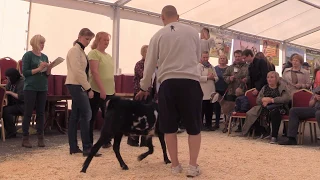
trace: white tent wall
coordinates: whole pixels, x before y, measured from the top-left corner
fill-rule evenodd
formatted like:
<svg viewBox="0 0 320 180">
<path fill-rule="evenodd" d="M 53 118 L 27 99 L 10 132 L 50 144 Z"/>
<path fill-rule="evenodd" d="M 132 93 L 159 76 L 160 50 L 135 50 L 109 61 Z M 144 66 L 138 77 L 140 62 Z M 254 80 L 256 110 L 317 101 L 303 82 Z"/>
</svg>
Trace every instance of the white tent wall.
<svg viewBox="0 0 320 180">
<path fill-rule="evenodd" d="M 218 28 L 226 29 L 232 33 L 246 35 L 251 32 L 253 37 L 261 38 L 262 35 L 267 38 L 275 38 L 281 41 L 285 40 L 288 44 L 292 43 L 315 48 L 320 48 L 320 41 L 318 28 L 320 24 L 314 21 L 312 22 L 308 21 L 312 17 L 320 13 L 318 0 L 254 0 L 236 1 L 200 0 L 196 1 L 190 0 L 129 0 L 127 4 L 123 4 L 127 0 L 32 0 L 32 7 L 30 20 L 29 39 L 36 34 L 42 34 L 47 40 L 44 52 L 52 60 L 59 56 L 65 57 L 72 44 L 81 28 L 87 27 L 96 33 L 100 31 L 105 31 L 110 33 L 112 36 L 107 52 L 113 55 L 116 67 L 122 69 L 121 73 L 132 74 L 135 63 L 141 58 L 140 49 L 143 44 L 148 44 L 150 39 L 155 32 L 163 26 L 159 16 L 162 7 L 167 4 L 172 4 L 176 6 L 179 13 L 186 23 L 192 23 L 194 27 L 200 31 L 201 27 Z M 0 36 L 0 57 L 7 56 L 11 56 L 16 59 L 20 59 L 24 52 L 23 48 L 26 44 L 26 33 L 21 29 L 26 29 L 28 24 L 26 12 L 28 11 L 28 5 L 30 0 L 0 0 L 0 8 L 5 9 L 0 14 L 0 31 L 2 32 Z M 53 70 L 53 74 L 66 74 L 66 67 L 62 65 Z M 276 68 L 279 73 L 281 70 L 282 56 L 280 52 L 280 66 Z M 4 7 L 3 2 L 15 3 L 9 7 Z M 211 58 L 210 62 L 215 65 L 217 64 L 217 58 Z M 11 15 L 18 15 L 19 19 L 12 20 Z M 250 6 L 244 9 L 240 6 L 244 3 Z M 120 20 L 116 21 L 112 20 L 114 15 Z M 220 15 L 210 15 L 213 12 Z M 20 32 L 13 32 L 18 28 Z M 86 50 L 86 53 L 90 50 L 89 46 Z M 115 28 L 118 23 L 119 29 Z M 19 9 L 14 11 L 9 11 L 13 9 Z M 14 38 L 10 37 L 11 33 Z M 18 43 L 15 39 L 19 39 Z"/>
<path fill-rule="evenodd" d="M 16 60 L 20 60 L 25 52 L 26 46 L 27 33 L 28 25 L 28 20 L 29 2 L 18 0 L 0 0 L 0 58 L 5 57 L 10 57 Z"/>
<path fill-rule="evenodd" d="M 37 34 L 43 35 L 46 39 L 45 47 L 43 52 L 48 56 L 51 61 L 60 56 L 61 57 L 66 58 L 67 52 L 72 46 L 73 42 L 77 39 L 80 29 L 86 27 L 93 31 L 95 34 L 100 31 L 105 31 L 112 34 L 113 20 L 113 10 L 107 6 L 102 6 L 69 0 L 34 0 L 32 4 L 30 27 L 29 31 L 30 35 L 30 39 Z M 52 70 L 52 74 L 58 74 L 65 75 L 67 71 L 65 62 Z M 107 50 L 108 53 L 112 54 L 112 43 L 110 40 L 110 44 Z M 90 45 L 85 50 L 87 54 L 91 50 Z M 32 49 L 29 44 L 28 50 Z"/>
<path fill-rule="evenodd" d="M 134 74 L 134 69 L 135 63 L 140 60 L 141 60 L 141 56 L 140 52 L 142 45 L 148 45 L 150 40 L 155 33 L 163 27 L 163 24 L 159 16 L 152 16 L 127 10 L 120 10 L 120 32 L 119 55 L 119 67 L 123 74 Z M 200 32 L 200 26 L 190 25 Z M 213 58 L 211 58 L 211 61 L 214 61 Z"/>
</svg>

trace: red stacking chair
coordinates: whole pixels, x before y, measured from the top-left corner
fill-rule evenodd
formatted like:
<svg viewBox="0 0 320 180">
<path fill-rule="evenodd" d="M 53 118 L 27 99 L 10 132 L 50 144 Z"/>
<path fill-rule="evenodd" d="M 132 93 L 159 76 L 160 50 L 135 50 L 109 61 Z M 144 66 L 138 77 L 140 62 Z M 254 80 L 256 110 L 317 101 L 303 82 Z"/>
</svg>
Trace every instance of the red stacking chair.
<svg viewBox="0 0 320 180">
<path fill-rule="evenodd" d="M 18 67 L 18 63 L 16 61 L 9 57 L 5 57 L 0 59 L 0 69 L 1 73 L 0 74 L 1 80 L 1 84 L 6 84 L 7 82 L 7 80 L 5 76 L 5 71 L 10 68 L 16 68 Z"/>
<path fill-rule="evenodd" d="M 242 127 L 243 125 L 241 119 L 245 119 L 246 117 L 246 113 L 242 113 L 236 112 L 236 114 L 231 115 L 228 126 L 228 136 L 230 135 L 231 131 L 231 123 L 233 118 L 235 118 L 239 119 L 241 126 Z M 246 97 L 248 98 L 250 106 L 250 109 L 255 106 L 257 105 L 256 100 L 257 96 L 253 95 L 252 93 L 255 89 L 254 87 L 253 89 L 247 90 L 245 94 Z"/>
<path fill-rule="evenodd" d="M 1 87 L 0 88 L 0 104 L 1 102 L 0 107 L 0 116 L 1 128 L 2 140 L 5 141 L 5 135 L 4 122 L 2 117 L 3 113 L 3 109 L 5 97 L 5 92 L 6 92 L 5 88 Z"/>
<path fill-rule="evenodd" d="M 19 60 L 18 63 L 18 69 L 21 75 L 22 73 L 22 60 Z"/>
<path fill-rule="evenodd" d="M 115 92 L 118 93 L 122 93 L 121 87 L 122 81 L 122 76 L 124 75 L 116 75 L 114 76 L 115 82 Z"/>
<path fill-rule="evenodd" d="M 122 78 L 121 83 L 122 81 L 121 86 L 122 93 L 131 94 L 135 93 L 134 92 L 134 85 L 133 81 L 134 77 L 133 75 L 123 75 Z"/>
<path fill-rule="evenodd" d="M 311 91 L 305 89 L 301 89 L 293 94 L 292 103 L 292 107 L 309 107 L 309 102 L 313 94 Z M 317 122 L 315 118 L 308 118 L 310 119 L 305 119 L 301 121 L 299 125 L 298 138 L 298 144 L 302 144 L 303 143 L 305 128 L 305 124 L 308 123 L 309 123 L 310 131 L 311 142 L 313 142 L 313 136 L 315 139 L 315 143 L 317 141 L 316 128 Z M 312 128 L 312 124 L 314 125 L 314 129 L 315 131 L 314 136 L 313 135 Z"/>
</svg>

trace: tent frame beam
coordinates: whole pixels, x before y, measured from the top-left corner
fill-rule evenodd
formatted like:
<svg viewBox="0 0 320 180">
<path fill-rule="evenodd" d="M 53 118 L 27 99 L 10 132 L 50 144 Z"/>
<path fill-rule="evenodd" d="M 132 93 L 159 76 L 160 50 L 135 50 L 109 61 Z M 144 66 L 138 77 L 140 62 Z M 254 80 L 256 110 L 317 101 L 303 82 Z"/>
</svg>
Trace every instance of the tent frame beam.
<svg viewBox="0 0 320 180">
<path fill-rule="evenodd" d="M 263 6 L 248 13 L 233 20 L 219 27 L 222 29 L 226 29 L 245 20 L 258 14 L 267 10 L 284 2 L 288 0 L 277 0 L 270 2 L 270 3 Z"/>
<path fill-rule="evenodd" d="M 278 42 L 283 43 L 285 42 L 287 45 L 291 45 L 303 48 L 313 49 L 316 50 L 315 48 L 305 46 L 292 43 L 291 43 L 290 38 L 284 41 L 279 40 L 266 37 L 259 36 L 233 30 L 229 29 L 225 26 L 229 24 L 227 22 L 226 24 L 219 27 L 219 26 L 212 25 L 184 19 L 179 19 L 179 22 L 185 23 L 187 24 L 210 28 L 219 29 L 230 33 L 237 34 L 245 36 L 252 37 L 260 39 L 266 39 Z M 78 1 L 82 1 L 90 3 L 100 4 L 113 7 L 114 11 L 117 9 L 127 10 L 133 12 L 155 17 L 161 17 L 161 14 L 143 10 L 126 6 L 124 4 L 120 6 L 118 6 L 114 3 L 105 2 L 96 0 L 75 0 Z M 118 72 L 119 64 L 119 44 L 114 44 L 115 38 L 115 33 L 118 32 L 118 37 L 119 35 L 120 21 L 120 11 L 119 10 L 117 18 L 115 15 L 114 20 L 115 21 L 119 21 L 118 23 L 119 27 L 113 27 L 113 53 L 114 59 L 116 63 L 116 72 Z M 251 16 L 244 19 L 242 21 L 262 12 L 273 7 L 286 1 L 287 0 L 276 0 L 251 12 L 256 12 L 256 14 L 251 14 Z M 299 1 L 320 9 L 320 6 L 318 6 L 314 4 L 304 0 L 297 0 Z M 312 33 L 311 31 L 314 30 L 314 33 L 316 28 L 305 32 L 305 34 L 299 35 L 302 37 L 308 35 L 307 32 Z M 269 5 L 269 7 L 271 3 L 273 6 L 263 10 L 260 8 L 262 8 Z M 229 22 L 229 23 L 234 22 L 238 19 L 237 23 L 241 22 L 238 18 L 234 20 Z M 119 0 L 116 2 L 121 1 L 128 1 L 125 3 L 127 3 L 131 0 Z M 260 10 L 260 12 L 257 11 Z M 119 39 L 117 41 L 119 42 Z"/>
<path fill-rule="evenodd" d="M 316 32 L 320 30 L 320 26 L 317 27 L 307 31 L 294 36 L 285 40 L 285 42 L 291 42 L 298 39 L 311 34 Z"/>
<path fill-rule="evenodd" d="M 314 7 L 320 9 L 320 6 L 312 3 L 306 0 L 297 0 L 299 1 L 306 4 Z"/>
<path fill-rule="evenodd" d="M 116 6 L 123 6 L 131 1 L 132 0 L 118 0 L 113 4 Z"/>
</svg>

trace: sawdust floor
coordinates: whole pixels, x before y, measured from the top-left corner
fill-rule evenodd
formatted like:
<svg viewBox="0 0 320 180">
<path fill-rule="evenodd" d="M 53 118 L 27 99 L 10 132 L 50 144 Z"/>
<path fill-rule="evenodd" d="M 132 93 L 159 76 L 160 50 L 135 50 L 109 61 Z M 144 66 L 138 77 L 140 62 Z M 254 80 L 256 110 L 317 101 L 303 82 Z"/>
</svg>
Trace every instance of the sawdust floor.
<svg viewBox="0 0 320 180">
<path fill-rule="evenodd" d="M 107 179 L 123 180 L 158 179 L 186 179 L 184 173 L 176 176 L 170 174 L 170 165 L 164 165 L 161 148 L 158 138 L 154 139 L 155 153 L 139 163 L 136 156 L 146 151 L 146 148 L 131 147 L 126 144 L 126 136 L 122 142 L 121 151 L 123 159 L 129 167 L 128 171 L 122 171 L 112 149 L 101 149 L 102 157 L 94 158 L 86 174 L 80 173 L 81 167 L 85 159 L 82 155 L 69 155 L 69 149 L 66 135 L 46 135 L 46 141 L 47 147 L 43 149 L 36 147 L 30 149 L 20 148 L 21 138 L 11 139 L 0 143 L 0 179 L 38 179 L 55 179 L 59 180 L 92 179 L 98 180 Z M 284 179 L 292 180 L 295 179 L 320 179 L 319 166 L 320 168 L 320 160 L 319 156 L 320 152 L 318 145 L 308 145 L 287 147 L 269 144 L 267 140 L 250 139 L 243 137 L 239 137 L 234 134 L 230 137 L 220 131 L 202 133 L 202 145 L 199 160 L 199 164 L 203 173 L 195 179 L 238 179 L 236 180 L 249 179 L 275 180 Z M 185 170 L 188 163 L 188 157 L 187 134 L 183 133 L 179 135 L 179 158 Z M 32 143 L 36 146 L 36 137 L 32 136 Z"/>
</svg>

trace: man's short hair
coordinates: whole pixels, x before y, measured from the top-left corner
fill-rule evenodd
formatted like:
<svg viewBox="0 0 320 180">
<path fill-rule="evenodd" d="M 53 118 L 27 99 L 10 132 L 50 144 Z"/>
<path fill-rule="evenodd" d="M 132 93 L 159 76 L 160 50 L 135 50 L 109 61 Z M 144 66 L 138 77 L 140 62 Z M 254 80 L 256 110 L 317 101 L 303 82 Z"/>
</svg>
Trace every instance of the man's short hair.
<svg viewBox="0 0 320 180">
<path fill-rule="evenodd" d="M 242 56 L 244 56 L 248 57 L 250 55 L 252 57 L 254 57 L 252 50 L 248 49 L 246 49 L 242 52 Z"/>
<path fill-rule="evenodd" d="M 179 16 L 178 15 L 177 11 L 175 7 L 171 5 L 169 5 L 165 6 L 162 10 L 162 12 L 160 13 L 166 17 L 170 18 L 175 16 Z"/>
<path fill-rule="evenodd" d="M 204 54 L 209 54 L 209 52 L 207 51 L 203 51 L 201 55 Z"/>
<path fill-rule="evenodd" d="M 236 50 L 235 52 L 234 50 L 234 55 L 237 54 L 242 54 L 242 51 L 240 50 Z"/>
</svg>

